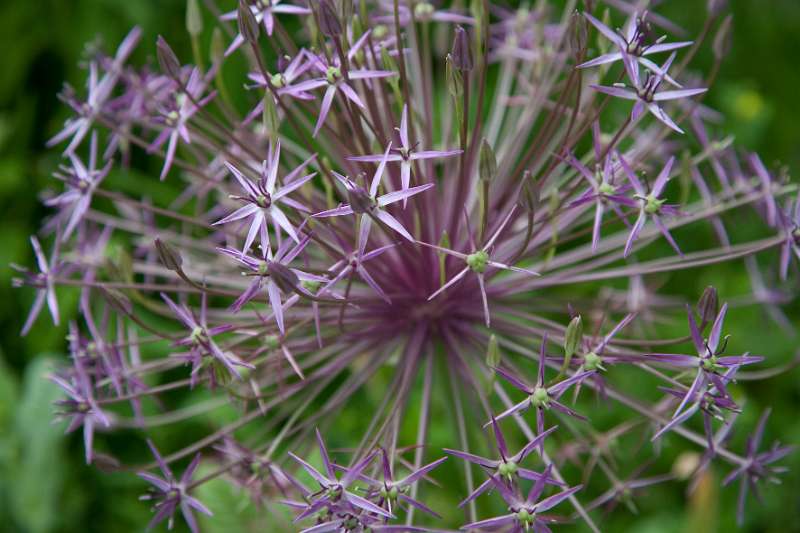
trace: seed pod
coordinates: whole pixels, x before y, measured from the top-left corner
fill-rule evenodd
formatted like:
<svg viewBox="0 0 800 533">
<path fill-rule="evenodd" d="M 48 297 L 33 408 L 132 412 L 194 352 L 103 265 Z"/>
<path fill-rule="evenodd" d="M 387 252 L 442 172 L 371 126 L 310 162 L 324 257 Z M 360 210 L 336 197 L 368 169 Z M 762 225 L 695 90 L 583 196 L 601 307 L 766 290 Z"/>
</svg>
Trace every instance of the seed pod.
<svg viewBox="0 0 800 533">
<path fill-rule="evenodd" d="M 299 283 L 299 278 L 290 268 L 277 262 L 271 261 L 268 264 L 267 272 L 271 278 L 284 293 L 290 293 L 295 290 Z"/>
<path fill-rule="evenodd" d="M 168 76 L 175 79 L 179 78 L 181 68 L 179 60 L 171 48 L 163 37 L 159 36 L 157 40 L 157 58 L 161 71 Z"/>
<path fill-rule="evenodd" d="M 355 213 L 361 214 L 366 213 L 372 209 L 373 205 L 372 199 L 367 191 L 363 188 L 357 185 L 355 187 L 347 190 L 348 202 Z"/>
<path fill-rule="evenodd" d="M 179 252 L 170 245 L 166 243 L 157 237 L 155 240 L 155 245 L 160 262 L 170 271 L 178 272 L 182 270 L 182 258 Z"/>
<path fill-rule="evenodd" d="M 461 71 L 470 71 L 473 67 L 473 60 L 470 40 L 467 31 L 461 26 L 457 26 L 455 30 L 455 34 L 451 54 L 452 61 L 455 68 Z"/>
<path fill-rule="evenodd" d="M 260 31 L 260 26 L 250 8 L 244 0 L 240 0 L 237 15 L 237 20 L 239 32 L 243 37 L 245 41 L 251 44 L 255 44 L 258 39 Z"/>
</svg>

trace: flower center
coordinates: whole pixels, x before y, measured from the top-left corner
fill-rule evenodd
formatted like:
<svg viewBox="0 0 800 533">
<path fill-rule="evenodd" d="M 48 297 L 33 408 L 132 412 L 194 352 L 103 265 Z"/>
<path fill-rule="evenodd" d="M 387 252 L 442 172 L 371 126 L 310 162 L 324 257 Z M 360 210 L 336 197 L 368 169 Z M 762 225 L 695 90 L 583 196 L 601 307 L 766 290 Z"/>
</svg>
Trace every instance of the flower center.
<svg viewBox="0 0 800 533">
<path fill-rule="evenodd" d="M 530 396 L 530 400 L 533 406 L 539 408 L 547 408 L 549 405 L 549 395 L 547 391 L 544 387 L 536 387 L 533 392 Z"/>
<path fill-rule="evenodd" d="M 481 273 L 485 272 L 489 262 L 489 254 L 485 251 L 481 250 L 468 255 L 466 259 L 466 262 L 470 269 L 477 273 Z"/>
<path fill-rule="evenodd" d="M 434 6 L 427 2 L 418 2 L 414 8 L 414 14 L 416 18 L 422 21 L 429 21 L 435 10 Z"/>
<path fill-rule="evenodd" d="M 327 68 L 326 74 L 326 78 L 329 84 L 335 84 L 341 77 L 341 71 L 339 67 L 331 66 Z"/>
<path fill-rule="evenodd" d="M 584 361 L 583 365 L 586 370 L 591 371 L 600 369 L 604 368 L 602 366 L 603 358 L 600 356 L 594 352 L 588 352 L 584 357 Z"/>
<path fill-rule="evenodd" d="M 644 199 L 645 204 L 644 207 L 645 212 L 649 214 L 655 214 L 659 212 L 664 201 L 657 198 L 653 193 L 649 193 Z"/>
</svg>

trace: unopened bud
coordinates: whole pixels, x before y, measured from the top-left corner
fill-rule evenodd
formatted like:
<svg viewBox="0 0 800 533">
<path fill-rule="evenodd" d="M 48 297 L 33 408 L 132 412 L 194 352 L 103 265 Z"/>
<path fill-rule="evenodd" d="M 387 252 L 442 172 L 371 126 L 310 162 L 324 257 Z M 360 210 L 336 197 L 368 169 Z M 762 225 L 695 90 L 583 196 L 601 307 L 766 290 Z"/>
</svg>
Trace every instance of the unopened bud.
<svg viewBox="0 0 800 533">
<path fill-rule="evenodd" d="M 530 172 L 526 170 L 523 176 L 523 186 L 519 196 L 518 203 L 522 209 L 529 213 L 534 213 L 538 208 L 540 199 L 539 194 L 539 188 L 536 186 L 531 178 Z"/>
<path fill-rule="evenodd" d="M 340 36 L 342 32 L 342 27 L 335 9 L 331 1 L 332 0 L 320 0 L 318 12 L 318 24 L 321 33 L 327 37 L 332 37 L 334 38 Z"/>
<path fill-rule="evenodd" d="M 260 30 L 259 24 L 249 6 L 244 0 L 240 0 L 239 3 L 237 16 L 237 20 L 239 32 L 247 43 L 254 44 L 257 42 L 259 36 Z"/>
<path fill-rule="evenodd" d="M 224 38 L 222 32 L 219 27 L 214 27 L 212 34 L 210 48 L 210 56 L 213 63 L 220 63 L 224 57 L 225 48 Z"/>
<path fill-rule="evenodd" d="M 704 325 L 714 320 L 718 312 L 719 303 L 717 290 L 714 287 L 710 286 L 705 289 L 698 302 L 697 309 L 702 325 Z"/>
<path fill-rule="evenodd" d="M 267 268 L 268 273 L 273 282 L 285 293 L 290 293 L 295 290 L 299 283 L 298 275 L 288 267 L 278 262 L 270 261 Z"/>
<path fill-rule="evenodd" d="M 160 262 L 170 271 L 179 272 L 182 268 L 182 258 L 179 252 L 170 245 L 166 243 L 157 237 L 155 240 L 155 245 Z"/>
<path fill-rule="evenodd" d="M 161 71 L 168 76 L 175 79 L 179 78 L 181 66 L 177 57 L 171 48 L 163 37 L 159 36 L 157 40 L 157 58 Z"/>
<path fill-rule="evenodd" d="M 451 54 L 452 61 L 455 68 L 461 71 L 470 71 L 473 67 L 473 62 L 471 46 L 468 32 L 461 26 L 457 26 L 455 30 L 455 34 Z"/>
<path fill-rule="evenodd" d="M 197 36 L 202 32 L 203 24 L 202 14 L 199 7 L 198 0 L 187 0 L 186 23 L 187 32 L 192 36 Z"/>
<path fill-rule="evenodd" d="M 577 351 L 582 342 L 583 334 L 583 327 L 581 315 L 577 315 L 572 319 L 566 329 L 564 343 L 565 361 L 569 360 Z"/>
<path fill-rule="evenodd" d="M 719 60 L 727 56 L 730 51 L 732 44 L 732 15 L 727 15 L 720 25 L 713 40 L 712 47 L 713 52 L 716 59 Z"/>
<path fill-rule="evenodd" d="M 717 16 L 728 7 L 728 0 L 707 0 L 707 9 L 708 13 L 712 16 Z"/>
<path fill-rule="evenodd" d="M 576 11 L 571 15 L 568 31 L 570 49 L 572 56 L 576 58 L 581 57 L 584 52 L 585 51 L 588 39 L 588 31 L 586 19 Z"/>
<path fill-rule="evenodd" d="M 501 361 L 501 356 L 496 335 L 492 334 L 490 337 L 487 349 L 486 360 L 487 367 L 494 368 L 498 367 Z"/>
<path fill-rule="evenodd" d="M 106 287 L 101 287 L 101 293 L 111 307 L 118 312 L 125 315 L 131 315 L 132 313 L 133 307 L 129 299 L 121 292 L 115 289 Z"/>
<path fill-rule="evenodd" d="M 493 149 L 486 139 L 483 139 L 480 150 L 479 165 L 479 175 L 481 180 L 487 182 L 493 181 L 497 174 L 497 161 Z"/>
</svg>

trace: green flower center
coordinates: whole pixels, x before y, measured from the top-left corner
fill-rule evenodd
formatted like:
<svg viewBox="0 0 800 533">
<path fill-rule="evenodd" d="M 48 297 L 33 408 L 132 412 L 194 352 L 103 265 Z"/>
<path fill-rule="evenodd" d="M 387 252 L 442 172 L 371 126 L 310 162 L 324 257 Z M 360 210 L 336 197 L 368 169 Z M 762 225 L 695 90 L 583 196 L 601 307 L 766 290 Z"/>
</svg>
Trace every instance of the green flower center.
<svg viewBox="0 0 800 533">
<path fill-rule="evenodd" d="M 339 67 L 333 66 L 329 66 L 326 73 L 326 78 L 329 84 L 333 84 L 337 82 L 341 77 L 341 71 Z"/>
<path fill-rule="evenodd" d="M 659 212 L 664 201 L 657 198 L 654 194 L 650 193 L 644 199 L 645 204 L 644 209 L 648 214 L 655 214 Z"/>
<path fill-rule="evenodd" d="M 598 192 L 603 195 L 609 195 L 614 193 L 615 189 L 611 184 L 605 182 L 601 182 L 598 188 Z"/>
<path fill-rule="evenodd" d="M 265 209 L 271 207 L 271 196 L 268 194 L 261 194 L 256 197 L 256 204 L 260 207 Z"/>
<path fill-rule="evenodd" d="M 286 83 L 286 79 L 282 73 L 277 73 L 270 76 L 270 83 L 273 87 L 278 88 L 284 87 Z"/>
<path fill-rule="evenodd" d="M 502 462 L 498 468 L 498 473 L 503 477 L 510 477 L 516 473 L 518 468 L 517 464 L 513 462 Z"/>
<path fill-rule="evenodd" d="M 523 509 L 518 511 L 516 516 L 518 521 L 523 524 L 528 525 L 534 521 L 535 514 L 530 513 L 527 509 Z"/>
<path fill-rule="evenodd" d="M 534 407 L 541 408 L 547 408 L 549 405 L 549 395 L 547 391 L 544 387 L 536 387 L 533 392 L 530 396 L 530 400 Z"/>
<path fill-rule="evenodd" d="M 416 19 L 423 20 L 429 20 L 435 11 L 434 6 L 427 2 L 418 2 L 414 8 L 414 14 Z"/>
<path fill-rule="evenodd" d="M 193 342 L 198 343 L 204 341 L 206 336 L 205 332 L 202 327 L 196 326 L 191 333 L 191 338 Z"/>
<path fill-rule="evenodd" d="M 466 259 L 466 262 L 470 269 L 477 273 L 483 273 L 486 269 L 489 262 L 489 254 L 485 251 L 481 250 L 468 255 Z"/>
<path fill-rule="evenodd" d="M 600 356 L 594 352 L 588 352 L 584 357 L 584 361 L 583 365 L 586 370 L 591 371 L 595 370 L 602 369 L 602 364 L 603 360 L 601 356 Z"/>
</svg>

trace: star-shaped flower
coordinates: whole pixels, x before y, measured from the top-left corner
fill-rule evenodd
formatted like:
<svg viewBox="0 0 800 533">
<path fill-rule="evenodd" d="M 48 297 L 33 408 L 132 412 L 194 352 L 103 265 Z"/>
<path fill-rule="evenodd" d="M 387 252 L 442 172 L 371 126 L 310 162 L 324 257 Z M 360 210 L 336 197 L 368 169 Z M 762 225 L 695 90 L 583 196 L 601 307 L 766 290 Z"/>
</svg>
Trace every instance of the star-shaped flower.
<svg viewBox="0 0 800 533">
<path fill-rule="evenodd" d="M 476 273 L 482 298 L 486 326 L 490 326 L 490 314 L 488 304 L 488 298 L 485 286 L 485 274 L 488 268 L 493 268 L 518 272 L 538 276 L 536 272 L 491 260 L 490 255 L 494 244 L 511 219 L 517 206 L 513 206 L 506 217 L 482 247 L 478 248 L 473 239 L 472 232 L 468 230 L 469 240 L 472 252 L 467 254 L 427 243 L 419 242 L 419 244 L 432 248 L 442 253 L 456 257 L 464 261 L 466 266 L 441 287 L 429 296 L 427 300 L 432 300 L 443 292 L 457 283 L 471 271 Z"/>
<path fill-rule="evenodd" d="M 176 480 L 169 467 L 159 453 L 152 442 L 148 439 L 148 443 L 164 478 L 145 472 L 140 472 L 136 474 L 153 486 L 150 493 L 140 497 L 140 500 L 156 500 L 153 508 L 155 515 L 148 525 L 147 530 L 166 519 L 168 523 L 168 529 L 172 529 L 174 522 L 174 513 L 179 507 L 188 526 L 193 533 L 199 533 L 199 528 L 193 510 L 212 516 L 212 512 L 198 500 L 188 494 L 191 479 L 200 461 L 200 454 L 197 454 L 181 476 L 180 480 Z"/>
<path fill-rule="evenodd" d="M 451 157 L 460 154 L 464 150 L 426 151 L 416 151 L 415 146 L 411 146 L 408 133 L 408 106 L 404 104 L 400 126 L 398 130 L 401 146 L 398 148 L 393 148 L 387 158 L 389 162 L 401 162 L 401 186 L 404 191 L 410 187 L 412 167 L 413 161 L 430 159 Z M 385 155 L 377 154 L 376 155 L 354 156 L 347 157 L 348 160 L 362 162 L 379 162 L 384 159 Z"/>
<path fill-rule="evenodd" d="M 277 233 L 279 227 L 295 241 L 299 243 L 298 235 L 288 218 L 278 205 L 282 203 L 297 210 L 307 210 L 304 206 L 288 197 L 289 194 L 297 190 L 315 176 L 316 172 L 297 177 L 316 156 L 312 155 L 299 166 L 286 175 L 283 181 L 284 185 L 276 190 L 281 146 L 279 141 L 274 148 L 270 145 L 267 159 L 263 161 L 260 178 L 254 182 L 231 164 L 225 161 L 226 166 L 233 175 L 245 193 L 244 196 L 231 196 L 235 199 L 247 204 L 213 224 L 216 225 L 228 223 L 252 216 L 249 230 L 242 250 L 243 254 L 249 250 L 257 235 L 259 235 L 262 249 L 270 247 L 267 219 L 271 220 Z"/>
<path fill-rule="evenodd" d="M 391 148 L 390 142 L 385 153 L 380 161 L 369 187 L 368 191 L 346 177 L 334 172 L 335 176 L 346 189 L 349 203 L 333 209 L 314 214 L 313 217 L 320 218 L 358 214 L 360 222 L 360 242 L 366 243 L 373 218 L 379 220 L 394 230 L 410 242 L 416 242 L 412 236 L 395 217 L 388 213 L 384 208 L 389 205 L 408 198 L 431 188 L 435 185 L 430 183 L 384 194 L 377 196 L 379 186 L 385 170 Z"/>
</svg>

